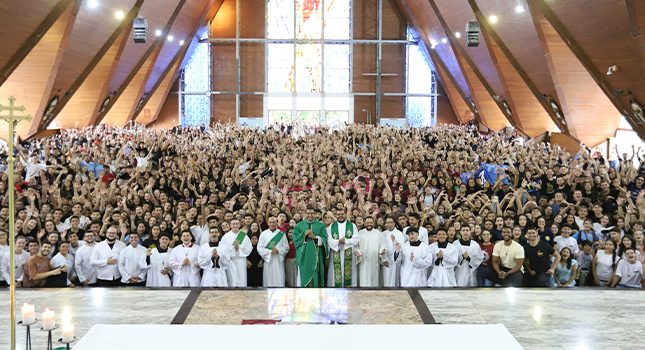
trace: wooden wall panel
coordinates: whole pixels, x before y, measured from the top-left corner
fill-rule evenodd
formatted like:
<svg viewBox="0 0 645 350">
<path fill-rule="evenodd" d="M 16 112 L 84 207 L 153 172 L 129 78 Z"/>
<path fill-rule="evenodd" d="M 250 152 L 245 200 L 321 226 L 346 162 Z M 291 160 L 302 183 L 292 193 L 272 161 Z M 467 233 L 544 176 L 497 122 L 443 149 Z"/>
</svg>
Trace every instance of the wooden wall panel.
<svg viewBox="0 0 645 350">
<path fill-rule="evenodd" d="M 265 91 L 265 45 L 256 43 L 243 43 L 240 46 L 241 91 L 246 92 L 261 92 Z"/>
<path fill-rule="evenodd" d="M 580 149 L 581 143 L 577 140 L 567 135 L 562 133 L 555 132 L 551 133 L 550 140 L 551 144 L 557 144 L 566 151 L 573 155 L 575 155 Z"/>
<path fill-rule="evenodd" d="M 363 73 L 376 73 L 376 58 L 377 50 L 375 45 L 365 44 L 355 44 L 353 50 L 353 92 L 376 92 L 375 76 L 364 76 Z"/>
<path fill-rule="evenodd" d="M 352 21 L 353 34 L 354 39 L 376 39 L 378 27 L 377 24 L 377 11 L 376 0 L 356 0 L 352 1 L 353 23 Z"/>
<path fill-rule="evenodd" d="M 30 114 L 33 118 L 31 122 L 21 122 L 16 129 L 16 134 L 23 138 L 29 135 L 32 123 L 38 123 L 48 103 L 48 98 L 65 50 L 73 24 L 76 9 L 71 5 L 49 30 L 8 78 L 0 88 L 0 101 L 5 101 L 11 96 L 16 97 L 16 105 L 25 105 L 25 113 Z M 2 123 L 0 133 L 6 134 L 6 123 Z"/>
<path fill-rule="evenodd" d="M 241 95 L 240 98 L 240 116 L 244 118 L 263 118 L 263 102 L 264 96 L 260 95 Z"/>
<path fill-rule="evenodd" d="M 370 112 L 371 118 L 371 123 L 375 123 L 376 109 L 375 110 L 376 102 L 376 98 L 373 96 L 354 96 L 354 123 L 361 124 L 367 123 L 367 113 L 362 110 L 366 110 Z"/>
<path fill-rule="evenodd" d="M 437 124 L 461 124 L 460 120 L 457 117 L 452 106 L 450 99 L 441 85 L 442 84 L 438 84 L 437 91 L 439 95 L 437 99 Z"/>
<path fill-rule="evenodd" d="M 211 23 L 210 30 L 211 30 L 210 35 L 214 38 L 235 38 L 236 34 L 236 0 L 224 0 L 216 15 Z"/>
<path fill-rule="evenodd" d="M 147 80 L 151 71 L 151 67 L 156 59 L 156 55 L 152 54 L 145 62 L 113 105 L 102 120 L 100 124 L 115 125 L 125 125 L 134 112 Z"/>
<path fill-rule="evenodd" d="M 170 69 L 144 107 L 135 118 L 136 122 L 146 125 L 158 118 L 158 116 L 161 111 L 162 104 L 167 97 L 172 86 L 176 78 L 176 72 L 181 62 L 180 60 L 177 60 Z"/>
<path fill-rule="evenodd" d="M 532 10 L 536 26 L 540 33 L 541 43 L 545 52 L 549 69 L 552 75 L 570 133 L 575 137 L 587 145 L 594 146 L 602 142 L 613 135 L 620 121 L 620 114 L 614 107 L 607 97 L 580 62 L 562 40 L 556 31 L 538 11 Z"/>
<path fill-rule="evenodd" d="M 245 38 L 265 38 L 265 25 L 264 16 L 266 9 L 266 1 L 241 1 L 240 18 L 240 37 Z"/>
<path fill-rule="evenodd" d="M 47 17 L 50 12 L 55 8 L 57 1 L 27 0 L 2 0 L 0 3 L 0 29 L 0 40 L 2 47 L 0 57 L 0 68 L 4 67 L 14 55 L 19 51 L 21 47 Z"/>
<path fill-rule="evenodd" d="M 219 91 L 226 91 L 230 92 L 235 91 L 237 78 L 236 71 L 235 48 L 235 44 L 217 44 L 211 46 L 211 50 L 212 78 L 211 82 L 214 90 Z"/>
<path fill-rule="evenodd" d="M 383 73 L 392 74 L 397 74 L 394 76 L 383 76 L 381 79 L 381 84 L 382 92 L 387 93 L 405 93 L 406 89 L 405 83 L 406 75 L 405 77 L 406 69 L 406 45 L 392 44 L 383 45 L 382 50 L 382 59 L 381 68 Z"/>
<path fill-rule="evenodd" d="M 108 81 L 118 62 L 117 59 L 123 50 L 124 40 L 127 40 L 129 33 L 126 31 L 116 40 L 74 94 L 69 101 L 54 120 L 54 125 L 63 128 L 85 127 L 89 125 L 91 116 L 96 115 L 104 98 L 107 96 L 107 87 Z"/>
<path fill-rule="evenodd" d="M 212 111 L 212 123 L 236 123 L 236 99 L 234 95 L 212 95 L 211 105 Z"/>
<path fill-rule="evenodd" d="M 169 129 L 179 124 L 178 115 L 178 95 L 170 93 L 165 101 L 158 117 L 150 126 L 157 129 Z"/>
</svg>

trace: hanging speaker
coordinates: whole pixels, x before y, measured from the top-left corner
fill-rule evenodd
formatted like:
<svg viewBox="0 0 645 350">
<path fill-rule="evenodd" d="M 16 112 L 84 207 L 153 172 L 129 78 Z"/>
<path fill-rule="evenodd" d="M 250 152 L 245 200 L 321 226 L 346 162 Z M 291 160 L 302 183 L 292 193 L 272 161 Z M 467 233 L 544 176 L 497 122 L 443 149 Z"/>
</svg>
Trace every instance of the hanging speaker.
<svg viewBox="0 0 645 350">
<path fill-rule="evenodd" d="M 142 17 L 138 17 L 134 19 L 133 24 L 133 32 L 134 42 L 137 43 L 146 43 L 147 39 L 147 35 L 148 23 L 146 19 Z"/>
<path fill-rule="evenodd" d="M 479 36 L 480 24 L 476 21 L 469 21 L 466 25 L 465 31 L 466 35 L 466 43 L 468 47 L 478 47 L 479 45 Z"/>
</svg>

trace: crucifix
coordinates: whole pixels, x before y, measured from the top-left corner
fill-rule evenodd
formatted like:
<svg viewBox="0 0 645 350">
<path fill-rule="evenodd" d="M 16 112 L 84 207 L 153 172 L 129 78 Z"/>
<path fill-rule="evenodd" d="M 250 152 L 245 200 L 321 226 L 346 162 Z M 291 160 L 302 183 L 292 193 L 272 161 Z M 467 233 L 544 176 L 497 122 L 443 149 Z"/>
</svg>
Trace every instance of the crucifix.
<svg viewBox="0 0 645 350">
<path fill-rule="evenodd" d="M 14 350 L 16 341 L 16 315 L 15 284 L 15 226 L 14 222 L 15 218 L 15 203 L 14 164 L 14 148 L 15 126 L 20 122 L 24 120 L 30 121 L 33 118 L 29 115 L 16 115 L 15 112 L 25 112 L 26 108 L 23 106 L 15 106 L 15 97 L 11 96 L 9 99 L 9 106 L 0 105 L 0 119 L 8 122 L 8 135 L 7 139 L 8 145 L 7 151 L 8 177 L 9 207 L 9 221 L 10 279 L 10 295 L 10 314 L 11 330 L 10 349 Z M 4 115 L 3 111 L 8 111 L 8 114 Z"/>
</svg>

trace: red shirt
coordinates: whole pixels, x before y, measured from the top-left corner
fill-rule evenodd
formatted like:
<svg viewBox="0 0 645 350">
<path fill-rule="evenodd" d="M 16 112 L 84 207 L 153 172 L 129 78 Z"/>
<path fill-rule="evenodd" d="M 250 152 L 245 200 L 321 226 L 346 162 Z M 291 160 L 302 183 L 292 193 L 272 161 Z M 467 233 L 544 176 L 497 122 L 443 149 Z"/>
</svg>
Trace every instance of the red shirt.
<svg viewBox="0 0 645 350">
<path fill-rule="evenodd" d="M 481 264 L 481 265 L 486 266 L 491 266 L 491 259 L 493 255 L 493 249 L 495 244 L 492 243 L 487 246 L 480 242 L 480 244 L 479 242 L 480 247 L 484 253 L 484 259 Z"/>
</svg>

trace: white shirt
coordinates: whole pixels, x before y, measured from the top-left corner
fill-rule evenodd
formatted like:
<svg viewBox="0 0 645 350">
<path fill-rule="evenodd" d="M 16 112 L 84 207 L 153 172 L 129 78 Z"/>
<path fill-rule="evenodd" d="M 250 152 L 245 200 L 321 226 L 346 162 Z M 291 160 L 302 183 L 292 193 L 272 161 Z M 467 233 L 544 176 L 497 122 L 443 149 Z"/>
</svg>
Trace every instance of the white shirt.
<svg viewBox="0 0 645 350">
<path fill-rule="evenodd" d="M 115 242 L 113 248 L 109 247 L 107 240 L 97 243 L 91 255 L 91 264 L 97 268 L 97 278 L 103 280 L 111 281 L 122 278 L 118 267 L 118 263 L 111 265 L 107 265 L 108 258 L 116 259 L 118 260 L 121 250 L 125 249 L 125 244 L 117 239 Z"/>
<path fill-rule="evenodd" d="M 421 227 L 418 228 L 419 236 L 419 240 L 427 244 L 429 244 L 428 237 L 429 236 L 428 232 L 426 228 L 421 226 Z M 403 233 L 405 236 L 405 240 L 408 241 L 407 230 L 408 230 L 410 226 L 403 228 Z"/>
<path fill-rule="evenodd" d="M 577 241 L 577 240 L 572 237 L 570 237 L 566 238 L 562 236 L 558 236 L 554 238 L 554 242 L 558 245 L 560 250 L 564 248 L 564 247 L 568 247 L 571 251 L 571 253 L 575 256 L 577 256 L 579 252 L 579 247 Z"/>
<path fill-rule="evenodd" d="M 21 282 L 24 276 L 24 268 L 27 261 L 29 257 L 29 253 L 24 250 L 23 249 L 22 253 L 15 255 L 15 277 L 16 281 Z M 9 272 L 10 263 L 9 259 L 11 254 L 7 254 L 2 257 L 0 264 L 0 279 L 5 280 L 9 284 L 11 284 L 10 277 L 10 270 Z"/>
<path fill-rule="evenodd" d="M 97 267 L 91 264 L 91 258 L 93 251 L 97 244 L 93 243 L 92 245 L 85 244 L 79 248 L 76 252 L 75 257 L 75 270 L 78 278 L 81 283 L 87 281 L 88 284 L 92 284 L 96 283 L 97 275 Z"/>
<path fill-rule="evenodd" d="M 74 262 L 74 256 L 68 252 L 67 257 L 63 256 L 59 251 L 51 260 L 50 263 L 52 267 L 57 268 L 55 267 L 67 266 L 67 285 L 71 284 L 70 277 L 72 280 L 75 275 Z"/>
</svg>

